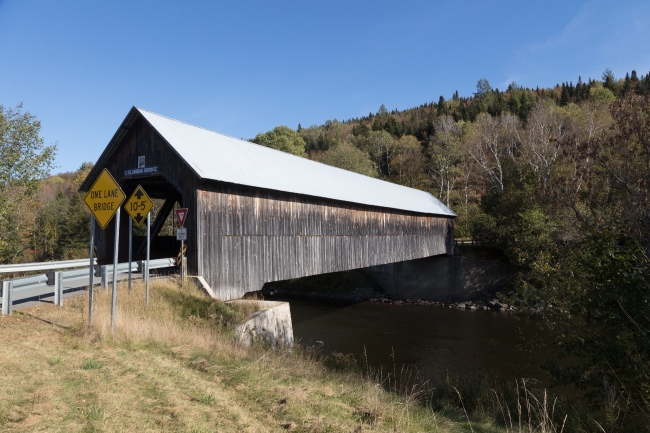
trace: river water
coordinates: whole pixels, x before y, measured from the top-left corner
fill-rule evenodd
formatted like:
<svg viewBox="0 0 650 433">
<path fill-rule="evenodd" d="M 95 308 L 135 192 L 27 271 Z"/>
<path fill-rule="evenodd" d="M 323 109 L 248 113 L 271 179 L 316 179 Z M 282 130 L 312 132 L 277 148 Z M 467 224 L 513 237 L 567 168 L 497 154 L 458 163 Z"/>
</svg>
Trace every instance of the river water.
<svg viewBox="0 0 650 433">
<path fill-rule="evenodd" d="M 518 350 L 518 346 L 524 341 L 522 335 L 530 336 L 538 331 L 533 319 L 505 313 L 427 306 L 383 304 L 368 301 L 351 304 L 324 303 L 320 301 L 275 297 L 272 299 L 289 301 L 295 338 L 302 344 L 308 346 L 321 346 L 324 353 L 339 352 L 345 354 L 353 354 L 361 365 L 367 362 L 373 368 L 384 367 L 385 371 L 401 370 L 403 366 L 415 369 L 426 377 L 439 377 L 446 372 L 458 376 L 473 375 L 480 371 L 504 378 L 534 378 L 547 383 L 547 377 L 537 366 L 543 355 Z"/>
</svg>

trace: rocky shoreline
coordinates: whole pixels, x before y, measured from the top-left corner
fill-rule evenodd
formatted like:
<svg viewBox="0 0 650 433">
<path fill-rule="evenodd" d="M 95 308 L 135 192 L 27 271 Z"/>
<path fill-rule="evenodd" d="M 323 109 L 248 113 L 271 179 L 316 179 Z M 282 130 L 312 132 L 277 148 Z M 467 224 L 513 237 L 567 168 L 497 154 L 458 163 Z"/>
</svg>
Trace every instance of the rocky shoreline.
<svg viewBox="0 0 650 433">
<path fill-rule="evenodd" d="M 392 298 L 368 288 L 359 288 L 352 292 L 346 294 L 308 291 L 302 291 L 284 290 L 272 286 L 261 291 L 265 299 L 271 299 L 276 296 L 294 297 L 298 298 L 331 302 L 344 302 L 348 303 L 369 301 L 378 303 L 398 305 L 433 306 L 447 308 L 453 308 L 467 310 L 482 310 L 500 312 L 513 312 L 517 311 L 517 307 L 506 304 L 493 297 L 488 299 L 480 299 L 465 301 L 455 302 L 415 299 L 406 299 Z"/>
</svg>

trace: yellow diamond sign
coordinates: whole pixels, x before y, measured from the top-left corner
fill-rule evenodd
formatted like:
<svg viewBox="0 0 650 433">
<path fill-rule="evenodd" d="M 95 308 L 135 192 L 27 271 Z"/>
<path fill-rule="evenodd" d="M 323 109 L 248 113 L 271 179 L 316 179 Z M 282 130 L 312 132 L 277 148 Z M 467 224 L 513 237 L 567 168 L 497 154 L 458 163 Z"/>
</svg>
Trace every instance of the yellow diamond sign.
<svg viewBox="0 0 650 433">
<path fill-rule="evenodd" d="M 125 204 L 125 209 L 138 227 L 140 226 L 153 206 L 153 203 L 140 184 L 139 184 Z"/>
<path fill-rule="evenodd" d="M 101 228 L 105 229 L 117 210 L 121 205 L 125 199 L 125 195 L 117 183 L 107 169 L 104 169 L 95 181 L 93 185 L 86 195 L 84 201 L 94 216 Z"/>
</svg>

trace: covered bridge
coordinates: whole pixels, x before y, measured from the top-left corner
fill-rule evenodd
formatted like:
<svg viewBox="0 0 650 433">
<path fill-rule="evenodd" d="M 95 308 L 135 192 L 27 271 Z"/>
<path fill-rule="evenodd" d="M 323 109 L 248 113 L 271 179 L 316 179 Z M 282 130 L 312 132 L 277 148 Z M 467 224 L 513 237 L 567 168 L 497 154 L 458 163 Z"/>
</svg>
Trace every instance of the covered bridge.
<svg viewBox="0 0 650 433">
<path fill-rule="evenodd" d="M 361 175 L 194 126 L 134 107 L 130 111 L 82 185 L 80 191 L 88 191 L 103 168 L 108 168 L 128 197 L 140 183 L 151 197 L 165 200 L 152 225 L 152 258 L 177 255 L 181 244 L 172 237 L 159 236 L 160 229 L 176 203 L 189 209 L 185 226 L 188 230 L 187 249 L 188 276 L 202 276 L 219 299 L 226 300 L 240 298 L 247 292 L 260 290 L 264 283 L 324 273 L 334 272 L 451 253 L 453 241 L 453 212 L 429 193 Z M 112 221 L 105 230 L 97 229 L 97 258 L 100 263 L 111 262 L 113 254 L 114 225 Z M 128 223 L 125 216 L 121 220 L 119 262 L 128 260 Z M 134 260 L 143 258 L 144 239 L 136 238 L 134 242 Z"/>
</svg>

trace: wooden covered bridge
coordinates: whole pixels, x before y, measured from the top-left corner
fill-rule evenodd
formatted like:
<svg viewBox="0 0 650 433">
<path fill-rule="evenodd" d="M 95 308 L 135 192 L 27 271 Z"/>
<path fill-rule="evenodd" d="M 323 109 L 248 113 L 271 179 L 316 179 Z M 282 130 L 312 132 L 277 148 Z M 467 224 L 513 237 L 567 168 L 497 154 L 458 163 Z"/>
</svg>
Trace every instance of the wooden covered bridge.
<svg viewBox="0 0 650 433">
<path fill-rule="evenodd" d="M 260 290 L 264 283 L 312 275 L 353 269 L 438 255 L 451 254 L 453 242 L 453 220 L 456 215 L 431 194 L 333 167 L 194 126 L 134 107 L 130 111 L 82 185 L 80 191 L 88 191 L 103 168 L 108 168 L 128 197 L 140 183 L 150 196 L 165 201 L 152 224 L 152 258 L 176 255 L 181 244 L 173 236 L 159 236 L 161 228 L 176 203 L 190 210 L 185 225 L 188 229 L 187 250 L 188 276 L 202 276 L 218 298 L 224 300 L 240 298 L 247 292 Z M 97 228 L 97 258 L 100 263 L 109 263 L 113 256 L 114 223 L 110 223 L 105 231 Z M 134 260 L 143 258 L 144 240 L 137 237 L 134 242 Z M 127 242 L 120 241 L 119 261 L 126 261 L 128 256 Z M 129 229 L 125 218 L 121 218 L 120 239 L 127 239 Z"/>
</svg>

